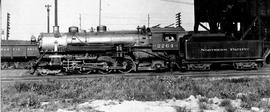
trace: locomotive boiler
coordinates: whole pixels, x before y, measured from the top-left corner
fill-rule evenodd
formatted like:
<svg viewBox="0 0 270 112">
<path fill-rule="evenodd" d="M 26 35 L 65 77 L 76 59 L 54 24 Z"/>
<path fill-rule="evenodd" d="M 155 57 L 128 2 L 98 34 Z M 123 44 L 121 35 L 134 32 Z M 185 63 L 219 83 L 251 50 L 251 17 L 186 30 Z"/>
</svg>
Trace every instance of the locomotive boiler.
<svg viewBox="0 0 270 112">
<path fill-rule="evenodd" d="M 171 63 L 178 59 L 179 43 L 180 38 L 184 36 L 186 32 L 179 28 L 152 28 L 138 27 L 137 30 L 131 31 L 86 32 L 79 32 L 77 27 L 70 27 L 68 33 L 41 33 L 38 40 L 39 42 L 39 46 L 42 56 L 42 57 L 38 62 L 38 66 L 37 73 L 44 74 L 56 74 L 62 72 L 84 72 L 89 73 L 93 72 L 106 73 L 115 72 L 128 73 L 132 71 L 143 70 L 162 70 L 170 68 Z"/>
<path fill-rule="evenodd" d="M 125 31 L 119 32 L 108 32 L 100 33 L 102 32 L 84 33 L 79 33 L 76 27 L 71 27 L 68 33 L 59 34 L 59 35 L 44 33 L 40 35 L 40 46 L 43 50 L 47 50 L 52 51 L 56 50 L 55 47 L 61 47 L 65 49 L 64 51 L 66 51 L 73 50 L 69 47 L 76 46 L 83 46 L 87 45 L 88 46 L 95 45 L 95 47 L 102 47 L 105 45 L 112 46 L 116 45 L 133 46 L 138 46 L 139 44 L 140 39 L 145 38 L 147 38 L 146 35 L 141 34 L 137 34 L 137 32 L 128 31 L 124 32 Z M 96 49 L 88 49 L 91 50 L 98 50 Z M 84 50 L 82 49 L 75 49 L 78 50 Z"/>
</svg>

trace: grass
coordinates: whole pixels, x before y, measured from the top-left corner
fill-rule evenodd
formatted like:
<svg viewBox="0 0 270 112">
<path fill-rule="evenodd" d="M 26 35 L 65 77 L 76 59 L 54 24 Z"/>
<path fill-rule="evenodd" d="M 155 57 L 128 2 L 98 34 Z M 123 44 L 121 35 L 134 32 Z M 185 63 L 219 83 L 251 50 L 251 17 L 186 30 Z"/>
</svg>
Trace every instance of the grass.
<svg viewBox="0 0 270 112">
<path fill-rule="evenodd" d="M 167 99 L 173 99 L 171 98 L 182 99 L 187 98 L 191 95 L 200 95 L 209 98 L 216 97 L 226 99 L 233 99 L 237 98 L 237 93 L 244 93 L 248 95 L 241 100 L 250 106 L 256 105 L 255 101 L 256 102 L 263 98 L 270 98 L 270 79 L 240 79 L 211 81 L 207 79 L 202 79 L 196 80 L 175 76 L 153 77 L 142 79 L 125 78 L 120 76 L 115 77 L 107 77 L 92 79 L 77 79 L 65 81 L 49 80 L 42 81 L 38 82 L 17 82 L 1 89 L 2 95 L 1 99 L 3 104 L 1 106 L 4 111 L 9 111 L 15 108 L 38 108 L 42 107 L 40 102 L 57 101 L 62 103 L 66 103 L 75 104 L 83 102 L 94 99 L 106 99 L 129 100 L 152 101 Z M 205 102 L 207 99 L 201 99 L 201 102 Z M 202 104 L 202 108 L 205 108 Z"/>
<path fill-rule="evenodd" d="M 208 103 L 211 103 L 208 101 L 209 99 L 205 97 L 201 97 L 200 99 L 199 97 L 199 103 L 198 101 L 199 107 L 202 111 L 205 110 L 210 109 L 208 105 Z"/>
<path fill-rule="evenodd" d="M 176 110 L 176 112 L 191 112 L 191 110 L 189 110 L 184 107 L 179 107 L 177 106 L 173 108 L 177 109 Z"/>
<path fill-rule="evenodd" d="M 222 101 L 219 106 L 224 106 L 222 107 L 230 106 L 231 105 L 231 101 L 228 99 L 226 99 Z"/>
<path fill-rule="evenodd" d="M 220 106 L 224 107 L 226 111 L 227 112 L 235 112 L 236 108 L 232 106 L 231 101 L 228 99 L 223 100 L 220 104 Z"/>
</svg>

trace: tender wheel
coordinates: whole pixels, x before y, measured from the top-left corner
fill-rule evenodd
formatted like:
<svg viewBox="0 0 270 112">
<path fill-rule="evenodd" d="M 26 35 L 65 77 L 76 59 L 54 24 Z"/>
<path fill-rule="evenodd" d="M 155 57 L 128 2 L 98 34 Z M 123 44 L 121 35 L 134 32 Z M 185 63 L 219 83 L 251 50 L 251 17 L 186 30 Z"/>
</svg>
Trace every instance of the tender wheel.
<svg viewBox="0 0 270 112">
<path fill-rule="evenodd" d="M 127 57 L 124 58 L 119 61 L 120 66 L 124 69 L 120 69 L 119 72 L 124 73 L 128 73 L 135 69 L 136 68 L 136 64 L 135 63 L 132 59 L 133 58 Z"/>
</svg>

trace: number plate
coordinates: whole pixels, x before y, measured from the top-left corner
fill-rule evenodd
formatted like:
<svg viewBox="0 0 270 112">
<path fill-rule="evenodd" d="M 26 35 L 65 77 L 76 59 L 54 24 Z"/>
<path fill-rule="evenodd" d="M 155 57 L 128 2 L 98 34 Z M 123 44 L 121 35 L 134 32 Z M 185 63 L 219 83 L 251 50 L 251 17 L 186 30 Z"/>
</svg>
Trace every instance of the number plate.
<svg viewBox="0 0 270 112">
<path fill-rule="evenodd" d="M 179 48 L 177 43 L 157 43 L 153 44 L 153 48 L 152 46 L 153 50 L 178 50 L 178 48 Z"/>
</svg>

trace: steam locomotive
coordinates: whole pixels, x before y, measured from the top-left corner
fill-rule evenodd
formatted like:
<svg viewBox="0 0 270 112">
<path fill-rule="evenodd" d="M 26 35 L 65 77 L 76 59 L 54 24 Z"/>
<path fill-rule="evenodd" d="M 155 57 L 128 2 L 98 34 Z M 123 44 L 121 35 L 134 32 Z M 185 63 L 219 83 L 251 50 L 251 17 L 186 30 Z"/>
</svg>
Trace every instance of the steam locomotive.
<svg viewBox="0 0 270 112">
<path fill-rule="evenodd" d="M 93 72 L 108 73 L 115 72 L 128 73 L 132 71 L 145 70 L 152 70 L 156 71 L 167 70 L 209 70 L 215 67 L 225 65 L 230 65 L 236 69 L 256 69 L 263 66 L 264 62 L 269 62 L 270 48 L 270 40 L 269 36 L 270 32 L 270 13 L 269 9 L 270 3 L 268 0 L 220 0 L 216 1 L 210 0 L 194 0 L 195 21 L 194 32 L 188 32 L 181 28 L 170 27 L 164 28 L 154 27 L 150 28 L 140 27 L 133 31 L 106 31 L 106 26 L 99 26 L 97 32 L 79 32 L 78 27 L 70 27 L 68 33 L 41 33 L 38 40 L 41 56 L 37 61 L 34 67 L 34 71 L 42 74 L 46 74 L 66 72 L 84 72 L 89 73 Z M 207 31 L 198 31 L 200 26 Z"/>
<path fill-rule="evenodd" d="M 50 74 L 73 73 L 89 73 L 98 72 L 103 74 L 107 74 L 113 72 L 128 73 L 132 71 L 149 70 L 155 71 L 170 70 L 210 70 L 213 66 L 217 66 L 219 64 L 231 64 L 236 69 L 256 69 L 263 65 L 263 41 L 246 40 L 240 41 L 231 40 L 224 35 L 226 34 L 216 34 L 198 33 L 188 32 L 181 28 L 170 27 L 166 28 L 152 28 L 138 27 L 137 30 L 131 31 L 109 31 L 87 32 L 79 32 L 78 27 L 70 27 L 68 33 L 41 33 L 38 40 L 42 58 L 39 60 L 34 72 L 44 75 Z M 107 28 L 99 28 L 103 30 Z"/>
<path fill-rule="evenodd" d="M 138 27 L 137 30 L 131 31 L 106 31 L 106 26 L 102 26 L 98 29 L 104 29 L 97 32 L 79 32 L 77 27 L 70 27 L 68 33 L 42 33 L 39 37 L 39 45 L 42 56 L 42 58 L 39 63 L 39 67 L 38 72 L 44 75 L 54 73 L 60 73 L 61 71 L 70 72 L 86 72 L 88 73 L 93 72 L 106 73 L 115 72 L 128 73 L 132 71 L 143 70 L 163 70 L 167 69 L 171 67 L 171 62 L 175 62 L 179 57 L 180 44 L 179 43 L 180 39 L 187 33 L 181 28 L 153 28 L 153 29 L 142 27 Z"/>
<path fill-rule="evenodd" d="M 39 57 L 32 66 L 32 73 L 45 75 L 50 74 L 57 74 L 78 72 L 81 73 L 88 73 L 97 72 L 105 74 L 113 72 L 128 73 L 132 71 L 147 70 L 159 71 L 168 70 L 209 70 L 215 67 L 224 65 L 229 65 L 237 69 L 256 69 L 263 66 L 265 62 L 270 62 L 270 10 L 270 0 L 194 0 L 195 21 L 193 32 L 187 32 L 181 27 L 164 27 L 166 28 L 154 27 L 149 28 L 143 27 L 137 27 L 137 30 L 129 31 L 106 31 L 106 26 L 99 26 L 97 32 L 80 32 L 77 27 L 70 27 L 68 33 L 61 33 L 57 32 L 51 33 L 41 33 L 38 39 Z M 199 31 L 199 27 L 205 29 L 205 31 Z"/>
</svg>

